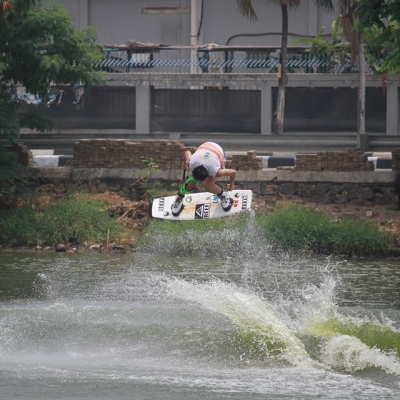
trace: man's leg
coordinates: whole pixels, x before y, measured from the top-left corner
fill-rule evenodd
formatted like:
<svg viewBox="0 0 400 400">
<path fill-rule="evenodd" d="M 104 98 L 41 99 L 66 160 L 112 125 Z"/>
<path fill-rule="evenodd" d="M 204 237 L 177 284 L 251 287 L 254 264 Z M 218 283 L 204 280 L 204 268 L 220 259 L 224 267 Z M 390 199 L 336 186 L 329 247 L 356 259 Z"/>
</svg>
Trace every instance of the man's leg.
<svg viewBox="0 0 400 400">
<path fill-rule="evenodd" d="M 229 211 L 231 208 L 234 201 L 233 200 L 221 187 L 216 184 L 217 178 L 215 177 L 210 177 L 210 176 L 205 179 L 204 184 L 205 189 L 210 192 L 215 194 L 220 198 L 222 207 L 225 211 Z"/>
<path fill-rule="evenodd" d="M 198 182 L 197 180 L 192 177 L 190 177 L 186 180 L 185 184 L 180 187 L 176 198 L 171 208 L 172 215 L 174 216 L 178 216 L 182 211 L 184 207 L 183 203 L 183 199 L 186 194 L 188 194 L 192 193 L 195 189 Z"/>
</svg>

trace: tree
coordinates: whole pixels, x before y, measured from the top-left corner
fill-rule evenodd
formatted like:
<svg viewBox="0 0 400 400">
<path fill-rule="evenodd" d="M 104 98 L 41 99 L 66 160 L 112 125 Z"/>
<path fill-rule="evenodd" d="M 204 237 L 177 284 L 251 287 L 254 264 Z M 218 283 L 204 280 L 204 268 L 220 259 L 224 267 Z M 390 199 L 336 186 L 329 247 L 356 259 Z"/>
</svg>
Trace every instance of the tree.
<svg viewBox="0 0 400 400">
<path fill-rule="evenodd" d="M 357 125 L 357 133 L 360 147 L 364 147 L 366 144 L 362 136 L 366 134 L 365 123 L 366 72 L 365 68 L 366 54 L 365 50 L 366 36 L 369 49 L 368 58 L 375 64 L 374 69 L 382 71 L 382 68 L 377 67 L 379 54 L 387 53 L 397 55 L 396 47 L 393 43 L 393 37 L 399 36 L 387 34 L 392 30 L 386 28 L 383 19 L 390 21 L 390 12 L 387 10 L 393 6 L 388 4 L 383 0 L 339 0 L 340 15 L 338 21 L 340 20 L 345 36 L 349 43 L 344 43 L 341 42 L 341 37 L 334 38 L 329 44 L 318 36 L 315 38 L 300 38 L 295 41 L 305 41 L 312 44 L 311 51 L 315 47 L 314 52 L 318 51 L 331 51 L 335 52 L 340 51 L 340 47 L 347 48 L 348 44 L 350 45 L 350 57 L 353 65 L 358 57 L 359 69 L 358 102 Z M 398 23 L 389 22 L 389 25 L 393 30 L 398 32 Z M 388 56 L 383 63 L 383 71 L 387 68 L 388 62 Z M 332 25 L 332 33 L 335 32 Z"/>
<path fill-rule="evenodd" d="M 292 42 L 293 45 L 300 43 L 304 43 L 310 45 L 310 48 L 305 50 L 305 52 L 310 54 L 311 57 L 320 57 L 318 56 L 327 57 L 331 61 L 339 61 L 339 66 L 342 59 L 348 59 L 350 56 L 350 45 L 347 41 L 343 41 L 344 33 L 341 24 L 341 16 L 339 16 L 331 23 L 331 34 L 329 39 L 323 38 L 325 27 L 320 29 L 315 37 L 299 37 Z"/>
<path fill-rule="evenodd" d="M 282 34 L 280 54 L 280 66 L 278 88 L 278 92 L 276 112 L 276 134 L 282 134 L 284 126 L 285 97 L 285 93 L 287 77 L 286 70 L 287 48 L 288 39 L 289 9 L 300 6 L 300 0 L 271 0 L 274 2 L 279 4 L 281 8 L 282 20 Z M 237 4 L 239 9 L 242 14 L 251 20 L 257 20 L 257 16 L 252 4 L 252 0 L 237 0 Z M 315 0 L 315 3 L 325 9 L 329 10 L 333 10 L 333 4 L 331 0 Z"/>
<path fill-rule="evenodd" d="M 384 4 L 385 0 L 340 0 L 340 9 L 342 17 L 342 23 L 347 40 L 350 42 L 352 50 L 352 62 L 358 55 L 359 73 L 358 98 L 358 118 L 357 131 L 358 145 L 362 150 L 366 150 L 366 145 L 365 110 L 366 86 L 366 77 L 365 64 L 366 60 L 365 53 L 365 29 L 369 26 L 373 25 L 373 21 L 377 21 L 378 11 Z"/>
<path fill-rule="evenodd" d="M 382 63 L 377 71 L 383 72 L 400 73 L 400 53 L 398 49 L 400 46 L 400 0 L 387 1 L 383 0 L 358 0 L 358 6 L 357 11 L 360 27 L 373 33 L 374 37 L 374 43 L 378 44 L 374 52 L 380 52 L 384 57 Z"/>
<path fill-rule="evenodd" d="M 19 103 L 11 95 L 10 88 L 17 85 L 23 86 L 28 92 L 44 99 L 51 85 L 67 85 L 79 83 L 91 84 L 101 80 L 101 74 L 92 68 L 101 58 L 101 49 L 95 44 L 96 32 L 90 27 L 85 30 L 79 30 L 74 27 L 70 17 L 65 9 L 57 7 L 49 3 L 44 4 L 39 0 L 12 0 L 8 1 L 0 0 L 0 139 L 6 139 L 12 143 L 19 139 L 21 127 L 27 127 L 41 131 L 51 130 L 52 122 L 38 113 L 23 113 L 19 108 Z M 0 188 L 2 182 L 0 177 Z"/>
<path fill-rule="evenodd" d="M 346 39 L 348 40 L 351 46 L 351 62 L 354 63 L 358 55 L 359 74 L 358 95 L 357 131 L 358 139 L 360 139 L 359 147 L 363 148 L 360 137 L 361 136 L 365 135 L 365 96 L 366 90 L 365 59 L 365 54 L 364 50 L 365 44 L 363 29 L 357 24 L 357 12 L 358 0 L 339 0 L 339 4 L 341 16 L 341 21 Z"/>
<path fill-rule="evenodd" d="M 0 114 L 0 137 L 16 140 L 19 136 L 19 126 L 26 126 L 42 131 L 49 127 L 49 123 L 37 115 L 16 113 L 18 105 L 11 97 L 9 89 L 11 85 L 22 85 L 30 93 L 44 98 L 51 85 L 72 84 L 81 82 L 92 83 L 99 80 L 100 74 L 94 71 L 93 65 L 101 59 L 101 51 L 95 43 L 96 34 L 93 28 L 79 30 L 74 27 L 66 10 L 50 4 L 42 5 L 40 0 L 11 0 L 9 1 L 0 1 L 0 103 L 1 107 L 6 107 L 8 112 Z"/>
</svg>

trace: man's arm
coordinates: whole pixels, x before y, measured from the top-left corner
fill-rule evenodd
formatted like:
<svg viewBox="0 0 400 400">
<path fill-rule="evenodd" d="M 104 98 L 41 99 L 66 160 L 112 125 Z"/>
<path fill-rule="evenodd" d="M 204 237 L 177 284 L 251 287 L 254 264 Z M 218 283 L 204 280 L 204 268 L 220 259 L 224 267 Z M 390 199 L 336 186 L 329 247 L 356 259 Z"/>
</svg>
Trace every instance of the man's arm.
<svg viewBox="0 0 400 400">
<path fill-rule="evenodd" d="M 191 153 L 189 150 L 186 150 L 181 153 L 180 154 L 184 160 L 183 163 L 183 169 L 189 169 L 189 165 L 192 154 Z"/>
<path fill-rule="evenodd" d="M 234 188 L 234 184 L 236 177 L 236 170 L 232 169 L 219 169 L 216 175 L 216 177 L 220 177 L 229 176 L 230 180 L 230 183 L 226 185 L 228 190 L 233 190 Z"/>
</svg>

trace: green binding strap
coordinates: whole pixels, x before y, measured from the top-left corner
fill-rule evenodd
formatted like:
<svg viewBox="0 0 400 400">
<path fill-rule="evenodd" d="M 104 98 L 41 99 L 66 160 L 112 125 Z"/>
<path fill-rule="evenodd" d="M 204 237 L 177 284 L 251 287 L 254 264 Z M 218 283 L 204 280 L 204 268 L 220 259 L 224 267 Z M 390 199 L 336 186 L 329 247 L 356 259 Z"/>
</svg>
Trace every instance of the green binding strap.
<svg viewBox="0 0 400 400">
<path fill-rule="evenodd" d="M 190 177 L 186 180 L 185 184 L 180 187 L 179 192 L 180 194 L 184 195 L 192 193 L 195 189 L 195 185 L 193 188 L 194 189 L 189 190 L 186 188 L 189 182 L 195 182 L 196 186 L 199 182 L 199 181 L 192 177 Z"/>
</svg>

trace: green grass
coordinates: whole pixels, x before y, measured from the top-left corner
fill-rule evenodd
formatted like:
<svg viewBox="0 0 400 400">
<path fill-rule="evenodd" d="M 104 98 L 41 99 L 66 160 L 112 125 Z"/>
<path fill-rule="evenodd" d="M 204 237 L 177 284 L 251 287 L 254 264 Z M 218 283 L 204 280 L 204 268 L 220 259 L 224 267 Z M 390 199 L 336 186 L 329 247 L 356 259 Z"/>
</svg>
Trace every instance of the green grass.
<svg viewBox="0 0 400 400">
<path fill-rule="evenodd" d="M 0 243 L 15 246 L 33 245 L 37 243 L 37 227 L 38 223 L 37 216 L 30 206 L 24 204 L 24 206 L 13 209 L 0 210 Z"/>
<path fill-rule="evenodd" d="M 329 238 L 331 234 L 332 224 L 328 217 L 321 212 L 307 208 L 292 205 L 286 208 L 278 208 L 275 212 L 271 213 L 265 221 L 264 227 L 267 235 L 281 245 L 284 250 L 298 250 L 307 249 L 322 252 L 330 252 L 331 242 Z"/>
<path fill-rule="evenodd" d="M 98 200 L 92 200 L 85 198 L 70 197 L 66 199 L 60 200 L 52 206 L 46 209 L 40 219 L 40 226 L 38 227 L 39 237 L 47 243 L 51 244 L 64 243 L 82 243 L 88 240 L 102 241 L 106 240 L 108 230 L 109 230 L 111 239 L 118 237 L 122 231 L 122 227 L 109 218 L 107 212 L 107 206 L 105 202 Z"/>
<path fill-rule="evenodd" d="M 158 219 L 154 218 L 150 219 L 143 235 L 139 239 L 139 243 L 147 243 L 155 234 L 161 234 L 170 237 L 178 237 L 183 236 L 190 232 L 206 233 L 212 231 L 222 231 L 225 229 L 243 228 L 246 223 L 247 214 L 245 215 L 240 214 L 237 216 L 222 218 L 217 218 L 205 220 L 185 221 L 174 221 Z"/>
<path fill-rule="evenodd" d="M 294 252 L 307 252 L 319 255 L 370 256 L 388 256 L 396 248 L 393 234 L 387 231 L 381 231 L 372 221 L 358 220 L 345 220 L 335 221 L 321 211 L 304 206 L 291 205 L 277 209 L 269 214 L 259 212 L 252 217 L 245 213 L 232 217 L 184 222 L 150 219 L 143 233 L 138 239 L 138 248 L 152 248 L 161 240 L 167 242 L 171 255 L 184 254 L 204 255 L 233 254 L 244 251 L 243 245 L 251 241 L 268 242 L 279 250 Z M 33 211 L 28 202 L 23 206 L 0 211 L 0 244 L 15 246 L 54 245 L 61 243 L 81 244 L 86 241 L 105 242 L 109 230 L 111 241 L 117 241 L 122 235 L 123 227 L 110 218 L 106 202 L 72 195 L 38 211 Z"/>
<path fill-rule="evenodd" d="M 285 208 L 279 208 L 265 219 L 264 229 L 267 235 L 285 250 L 308 250 L 318 254 L 333 254 L 363 256 L 368 255 L 388 255 L 394 246 L 394 236 L 389 232 L 380 230 L 373 222 L 364 220 L 344 220 L 335 221 L 322 212 L 305 206 L 291 205 Z"/>
<path fill-rule="evenodd" d="M 71 196 L 45 208 L 41 211 L 34 211 L 28 204 L 14 209 L 1 211 L 0 230 L 0 243 L 16 246 L 33 245 L 39 244 L 54 245 L 61 243 L 82 243 L 86 241 L 105 241 L 109 230 L 111 240 L 119 238 L 123 228 L 108 217 L 106 202 L 98 200 L 92 200 L 82 197 Z"/>
<path fill-rule="evenodd" d="M 363 220 L 334 220 L 321 211 L 305 206 L 292 205 L 279 208 L 269 214 L 258 212 L 253 218 L 246 214 L 241 214 L 233 218 L 224 218 L 196 221 L 186 221 L 182 222 L 174 221 L 151 219 L 143 234 L 138 242 L 139 246 L 152 249 L 161 239 L 172 255 L 183 253 L 187 255 L 201 253 L 196 249 L 200 247 L 202 253 L 211 255 L 218 252 L 218 248 L 229 249 L 233 252 L 242 251 L 243 242 L 234 235 L 232 231 L 241 232 L 244 239 L 251 237 L 251 240 L 265 243 L 265 238 L 278 251 L 311 253 L 315 255 L 360 256 L 388 256 L 395 248 L 393 235 L 387 231 L 381 231 L 374 222 Z M 209 240 L 211 237 L 218 241 L 218 246 Z M 257 230 L 257 235 L 250 234 L 253 230 Z"/>
</svg>

